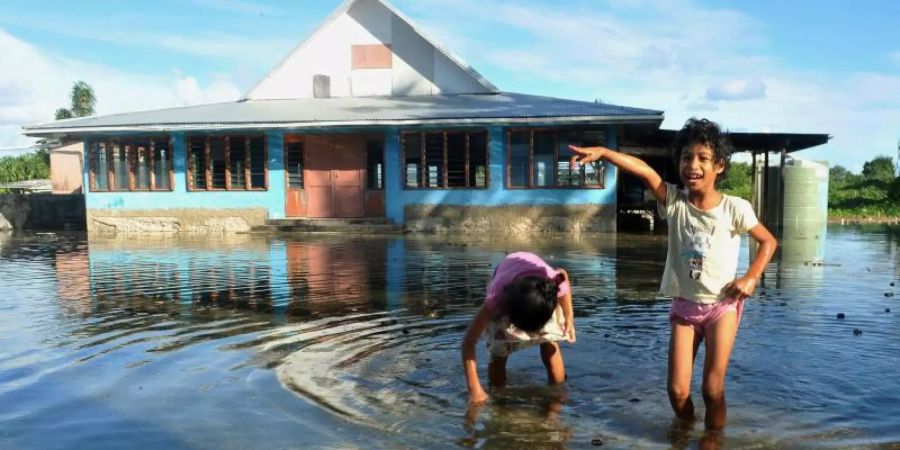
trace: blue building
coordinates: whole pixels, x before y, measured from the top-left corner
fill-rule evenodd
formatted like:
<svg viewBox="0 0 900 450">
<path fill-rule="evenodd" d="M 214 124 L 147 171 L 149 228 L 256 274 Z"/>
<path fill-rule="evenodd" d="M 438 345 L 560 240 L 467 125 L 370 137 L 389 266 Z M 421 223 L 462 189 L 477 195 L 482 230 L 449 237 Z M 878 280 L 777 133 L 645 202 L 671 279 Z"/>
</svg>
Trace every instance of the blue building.
<svg viewBox="0 0 900 450">
<path fill-rule="evenodd" d="M 84 187 L 89 232 L 245 231 L 274 220 L 294 218 L 381 218 L 412 230 L 505 231 L 615 231 L 617 176 L 615 168 L 601 163 L 570 168 L 568 144 L 602 144 L 616 149 L 622 135 L 644 136 L 657 130 L 664 117 L 661 111 L 504 92 L 424 35 L 396 9 L 382 0 L 347 0 L 320 27 L 239 101 L 60 121 L 24 127 L 28 136 L 82 140 L 85 146 Z"/>
</svg>

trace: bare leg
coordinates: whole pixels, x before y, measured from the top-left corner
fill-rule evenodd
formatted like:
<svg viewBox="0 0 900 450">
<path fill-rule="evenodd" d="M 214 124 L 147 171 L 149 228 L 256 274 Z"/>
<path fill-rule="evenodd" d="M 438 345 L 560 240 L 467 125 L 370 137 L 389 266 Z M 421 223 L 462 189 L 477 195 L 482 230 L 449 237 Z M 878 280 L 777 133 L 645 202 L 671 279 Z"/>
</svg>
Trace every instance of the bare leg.
<svg viewBox="0 0 900 450">
<path fill-rule="evenodd" d="M 548 377 L 549 384 L 561 384 L 565 382 L 566 377 L 564 363 L 558 343 L 554 342 L 540 344 L 541 357 L 547 371 Z"/>
<path fill-rule="evenodd" d="M 702 392 L 706 408 L 705 422 L 707 430 L 721 430 L 725 425 L 727 419 L 724 384 L 726 374 L 738 327 L 737 314 L 731 312 L 725 314 L 719 319 L 708 327 L 707 332 Z"/>
<path fill-rule="evenodd" d="M 507 381 L 506 370 L 507 357 L 491 357 L 488 367 L 488 375 L 490 384 L 492 387 L 501 388 L 505 386 Z"/>
<path fill-rule="evenodd" d="M 676 320 L 672 323 L 668 363 L 668 393 L 671 405 L 677 417 L 682 420 L 693 420 L 695 416 L 693 404 L 690 395 L 690 389 L 693 363 L 701 340 L 692 327 Z"/>
</svg>

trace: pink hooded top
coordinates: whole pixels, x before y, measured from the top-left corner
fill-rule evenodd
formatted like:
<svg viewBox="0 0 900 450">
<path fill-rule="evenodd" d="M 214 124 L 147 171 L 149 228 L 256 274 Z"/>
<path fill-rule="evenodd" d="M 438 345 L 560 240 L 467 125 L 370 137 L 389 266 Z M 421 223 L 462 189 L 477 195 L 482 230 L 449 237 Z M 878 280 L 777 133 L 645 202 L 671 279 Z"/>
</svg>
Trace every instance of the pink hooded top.
<svg viewBox="0 0 900 450">
<path fill-rule="evenodd" d="M 524 276 L 541 276 L 557 282 L 559 287 L 557 297 L 560 298 L 571 293 L 571 288 L 568 280 L 563 281 L 563 275 L 554 269 L 534 253 L 526 252 L 516 252 L 508 255 L 496 268 L 493 276 L 487 287 L 487 296 L 485 305 L 491 312 L 498 312 L 503 291 L 505 287 L 519 277 Z"/>
</svg>

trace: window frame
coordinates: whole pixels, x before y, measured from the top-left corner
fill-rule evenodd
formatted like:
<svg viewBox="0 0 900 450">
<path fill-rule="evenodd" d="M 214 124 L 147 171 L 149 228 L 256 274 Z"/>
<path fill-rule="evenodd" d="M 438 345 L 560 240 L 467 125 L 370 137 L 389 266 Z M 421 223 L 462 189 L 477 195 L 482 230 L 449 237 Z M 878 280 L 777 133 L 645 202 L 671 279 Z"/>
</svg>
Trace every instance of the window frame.
<svg viewBox="0 0 900 450">
<path fill-rule="evenodd" d="M 264 134 L 205 134 L 203 135 L 190 135 L 185 137 L 185 176 L 187 192 L 244 192 L 269 191 L 269 177 L 268 136 Z M 231 188 L 231 177 L 230 142 L 231 138 L 240 138 L 244 140 L 245 163 L 244 170 L 245 188 Z M 224 144 L 225 188 L 213 188 L 212 172 L 210 169 L 211 139 L 222 139 Z M 191 141 L 195 139 L 203 139 L 204 159 L 204 166 L 203 171 L 205 183 L 203 188 L 193 187 L 193 174 L 190 168 L 191 148 Z M 255 138 L 263 138 L 263 157 L 264 187 L 254 187 L 252 180 L 252 168 L 250 163 L 252 159 L 251 148 L 251 141 Z"/>
<path fill-rule="evenodd" d="M 559 185 L 558 166 L 559 161 L 560 132 L 571 131 L 587 131 L 583 128 L 574 128 L 530 127 L 507 128 L 505 135 L 506 140 L 505 185 L 505 189 L 514 190 L 559 189 L 567 190 L 580 189 L 606 189 L 606 163 L 601 162 L 603 176 L 598 178 L 598 184 L 587 184 L 576 186 L 565 186 Z M 536 132 L 546 132 L 549 131 L 554 132 L 554 161 L 552 173 L 552 184 L 548 186 L 535 186 L 534 179 L 534 148 L 535 140 L 534 136 Z M 513 186 L 511 174 L 512 136 L 514 132 L 527 132 L 528 150 L 528 181 L 526 186 Z"/>
<path fill-rule="evenodd" d="M 174 137 L 170 135 L 154 135 L 152 136 L 104 138 L 89 139 L 86 151 L 89 170 L 89 188 L 91 193 L 151 192 L 174 192 Z M 169 184 L 168 188 L 156 188 L 155 157 L 156 142 L 166 142 L 169 155 L 169 168 L 168 172 Z M 112 157 L 112 152 L 115 145 L 124 146 L 128 149 L 126 165 L 128 169 L 128 189 L 119 189 L 115 187 L 115 170 Z M 136 146 L 135 144 L 144 142 L 148 143 L 149 184 L 148 188 L 137 188 L 136 176 L 137 166 L 137 152 L 133 150 Z M 97 187 L 97 177 L 95 166 L 101 144 L 106 155 L 107 171 L 107 189 L 101 189 Z"/>
<path fill-rule="evenodd" d="M 491 181 L 490 172 L 490 134 L 487 129 L 479 128 L 453 129 L 416 131 L 401 131 L 400 136 L 400 159 L 402 176 L 401 185 L 404 190 L 489 190 Z M 476 186 L 449 186 L 448 175 L 448 157 L 447 134 L 465 134 L 465 165 L 464 174 L 467 185 L 470 181 L 471 159 L 471 150 L 470 143 L 472 134 L 483 134 L 485 142 L 485 183 L 483 187 Z M 428 174 L 426 152 L 426 134 L 442 134 L 443 141 L 442 152 L 442 170 L 441 177 L 442 185 L 437 187 L 427 187 Z M 408 187 L 405 138 L 410 135 L 419 135 L 420 141 L 420 164 L 422 168 L 419 172 L 419 178 L 418 182 L 422 186 Z"/>
</svg>

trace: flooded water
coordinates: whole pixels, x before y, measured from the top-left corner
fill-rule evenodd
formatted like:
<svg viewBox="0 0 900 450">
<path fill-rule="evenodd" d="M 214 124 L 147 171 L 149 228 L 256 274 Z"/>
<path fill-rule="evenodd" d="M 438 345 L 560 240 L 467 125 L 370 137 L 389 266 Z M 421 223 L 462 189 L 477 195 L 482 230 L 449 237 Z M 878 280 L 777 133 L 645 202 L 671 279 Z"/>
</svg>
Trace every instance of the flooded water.
<svg viewBox="0 0 900 450">
<path fill-rule="evenodd" d="M 472 447 L 695 448 L 703 431 L 674 432 L 665 389 L 669 303 L 655 298 L 665 257 L 665 237 L 621 234 L 518 242 L 463 241 L 434 238 L 271 238 L 267 237 L 86 239 L 83 235 L 0 235 L 0 448 L 172 449 Z M 893 447 L 900 445 L 900 287 L 900 242 L 898 228 L 830 228 L 821 264 L 814 258 L 786 258 L 771 265 L 758 295 L 747 304 L 728 376 L 729 423 L 723 443 L 732 448 Z M 570 379 L 564 387 L 548 387 L 536 348 L 510 357 L 510 387 L 479 411 L 468 410 L 459 353 L 461 335 L 482 300 L 486 280 L 506 252 L 530 249 L 569 271 L 573 279 L 578 343 L 562 348 Z M 694 399 L 701 411 L 698 365 L 695 370 Z M 484 383 L 485 353 L 479 344 L 479 362 Z"/>
</svg>

